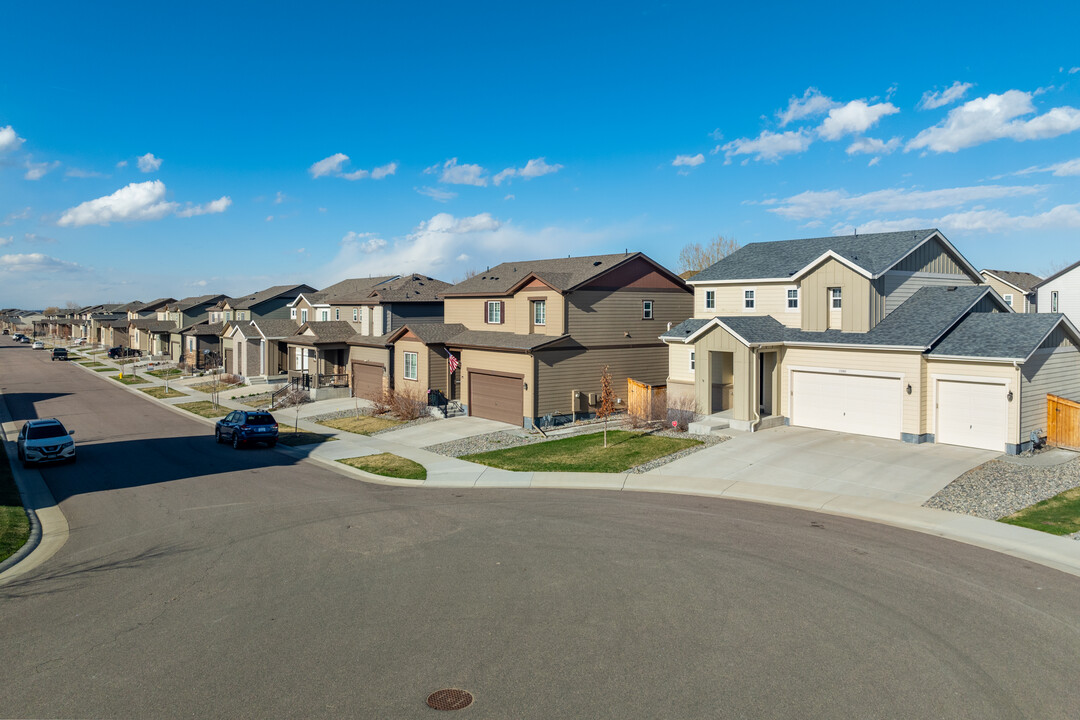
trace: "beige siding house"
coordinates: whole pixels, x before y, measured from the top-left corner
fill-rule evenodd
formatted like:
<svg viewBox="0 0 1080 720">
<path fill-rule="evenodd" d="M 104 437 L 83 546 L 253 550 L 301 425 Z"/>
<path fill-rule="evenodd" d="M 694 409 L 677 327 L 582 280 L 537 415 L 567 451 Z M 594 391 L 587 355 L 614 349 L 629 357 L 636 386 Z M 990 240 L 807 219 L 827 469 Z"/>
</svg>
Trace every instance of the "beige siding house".
<svg viewBox="0 0 1080 720">
<path fill-rule="evenodd" d="M 1014 311 L 1021 313 L 1033 313 L 1037 311 L 1037 295 L 1036 286 L 1043 280 L 1038 276 L 1025 272 L 983 269 L 981 274 L 985 282 L 993 288 Z"/>
<path fill-rule="evenodd" d="M 668 345 L 668 399 L 684 398 L 707 425 L 752 430 L 788 424 L 917 442 L 937 442 L 1016 453 L 1030 446 L 1032 435 L 1045 430 L 1047 392 L 1080 399 L 1080 356 L 1078 331 L 1063 314 L 1027 315 L 1011 304 L 936 229 L 750 244 L 688 280 L 695 292 L 694 315 L 660 336 Z"/>
</svg>

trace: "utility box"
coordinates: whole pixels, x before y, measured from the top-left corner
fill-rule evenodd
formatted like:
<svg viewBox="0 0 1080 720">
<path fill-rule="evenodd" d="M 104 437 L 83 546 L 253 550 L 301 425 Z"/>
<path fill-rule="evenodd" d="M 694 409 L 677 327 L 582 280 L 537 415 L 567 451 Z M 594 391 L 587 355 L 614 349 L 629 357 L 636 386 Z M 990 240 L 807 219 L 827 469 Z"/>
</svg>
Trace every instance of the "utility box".
<svg viewBox="0 0 1080 720">
<path fill-rule="evenodd" d="M 587 398 L 585 393 L 575 390 L 571 390 L 571 402 L 572 412 L 577 413 L 587 412 L 587 403 L 586 405 Z"/>
<path fill-rule="evenodd" d="M 600 402 L 600 398 L 599 393 L 588 393 L 588 402 L 590 406 L 598 406 Z"/>
</svg>

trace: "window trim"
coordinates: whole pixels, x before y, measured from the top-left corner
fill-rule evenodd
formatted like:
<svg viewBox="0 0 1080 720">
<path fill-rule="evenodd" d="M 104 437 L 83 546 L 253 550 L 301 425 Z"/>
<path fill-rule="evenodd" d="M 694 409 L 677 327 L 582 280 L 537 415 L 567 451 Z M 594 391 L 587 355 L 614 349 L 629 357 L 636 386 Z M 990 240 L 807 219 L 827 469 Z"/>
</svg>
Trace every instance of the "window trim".
<svg viewBox="0 0 1080 720">
<path fill-rule="evenodd" d="M 321 321 L 324 322 L 329 321 L 329 310 L 321 310 L 320 313 Z"/>
<path fill-rule="evenodd" d="M 655 308 L 654 301 L 650 299 L 642 299 L 642 320 L 653 320 L 655 317 Z"/>
<path fill-rule="evenodd" d="M 532 300 L 533 309 L 533 325 L 538 326 L 546 326 L 546 299 Z"/>
<path fill-rule="evenodd" d="M 692 373 L 696 371 L 696 351 L 693 349 L 691 349 L 689 355 L 689 369 Z"/>
<path fill-rule="evenodd" d="M 307 309 L 301 309 L 301 323 L 307 323 L 308 321 L 308 313 Z"/>
<path fill-rule="evenodd" d="M 1055 290 L 1050 292 L 1051 306 L 1050 312 L 1055 313 L 1059 312 L 1059 291 Z"/>
<path fill-rule="evenodd" d="M 787 288 L 785 295 L 786 297 L 786 310 L 789 312 L 796 312 L 799 310 L 800 300 L 800 289 L 797 287 L 793 288 Z M 790 297 L 793 291 L 795 294 L 794 298 Z M 795 305 L 791 304 L 794 299 Z"/>
<path fill-rule="evenodd" d="M 405 380 L 418 381 L 418 352 L 412 351 L 403 351 L 403 364 L 402 362 L 403 377 Z M 410 365 L 410 355 L 412 358 L 412 376 L 409 375 Z"/>
<path fill-rule="evenodd" d="M 335 318 L 334 316 L 335 321 L 340 320 L 340 308 L 334 308 L 334 310 Z"/>
<path fill-rule="evenodd" d="M 493 300 L 485 301 L 485 324 L 503 324 L 503 301 Z M 494 309 L 494 320 L 492 319 Z"/>
<path fill-rule="evenodd" d="M 714 310 L 716 306 L 715 299 L 715 290 L 705 290 L 705 297 L 704 301 L 706 310 Z"/>
<path fill-rule="evenodd" d="M 829 287 L 829 308 L 830 312 L 838 310 L 842 310 L 843 306 L 842 293 L 842 287 Z"/>
<path fill-rule="evenodd" d="M 750 287 L 748 288 L 743 288 L 743 301 L 742 312 L 756 312 L 756 287 Z"/>
<path fill-rule="evenodd" d="M 291 319 L 295 320 L 297 316 L 297 309 L 295 308 L 291 308 L 290 311 L 290 319 Z"/>
<path fill-rule="evenodd" d="M 353 307 L 353 322 L 358 322 L 359 316 L 358 308 Z"/>
<path fill-rule="evenodd" d="M 1014 307 L 1013 302 L 1014 295 L 1012 293 L 1008 293 L 1003 295 L 1003 299 L 1010 307 Z"/>
</svg>

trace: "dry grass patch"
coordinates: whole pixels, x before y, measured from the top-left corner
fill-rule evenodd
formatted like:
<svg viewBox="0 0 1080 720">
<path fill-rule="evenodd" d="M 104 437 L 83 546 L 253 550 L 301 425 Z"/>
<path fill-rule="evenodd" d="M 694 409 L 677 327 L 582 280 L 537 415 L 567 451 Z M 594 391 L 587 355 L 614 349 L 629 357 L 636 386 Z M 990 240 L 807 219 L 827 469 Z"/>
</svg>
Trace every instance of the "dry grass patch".
<svg viewBox="0 0 1080 720">
<path fill-rule="evenodd" d="M 208 394 L 216 392 L 221 392 L 241 387 L 244 383 L 229 383 L 215 382 L 214 381 L 201 383 L 190 385 L 191 388 Z"/>
<path fill-rule="evenodd" d="M 150 388 L 141 388 L 140 391 L 156 399 L 163 399 L 188 396 L 187 394 L 171 388 L 169 388 L 167 392 L 165 387 L 154 387 Z"/>
<path fill-rule="evenodd" d="M 370 435 L 374 433 L 404 424 L 404 421 L 391 418 L 368 416 L 362 415 L 358 417 L 339 418 L 321 421 L 318 424 L 335 429 L 363 435 Z"/>
<path fill-rule="evenodd" d="M 426 470 L 423 465 L 403 457 L 388 453 L 367 456 L 341 459 L 337 462 L 374 474 L 389 477 L 418 480 L 426 480 Z"/>
<path fill-rule="evenodd" d="M 136 375 L 126 375 L 122 377 L 117 376 L 110 378 L 126 385 L 144 384 L 150 382 L 150 380 Z"/>
<path fill-rule="evenodd" d="M 229 408 L 219 405 L 215 405 L 210 401 L 195 401 L 193 402 L 176 404 L 174 406 L 200 416 L 213 419 L 224 416 L 229 412 Z"/>
</svg>

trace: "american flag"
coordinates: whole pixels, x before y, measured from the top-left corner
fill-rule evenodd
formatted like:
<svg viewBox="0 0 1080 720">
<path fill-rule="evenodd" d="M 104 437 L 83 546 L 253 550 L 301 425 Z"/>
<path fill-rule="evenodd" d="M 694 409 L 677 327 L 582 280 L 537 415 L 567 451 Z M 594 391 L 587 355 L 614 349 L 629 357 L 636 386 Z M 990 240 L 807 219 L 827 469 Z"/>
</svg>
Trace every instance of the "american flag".
<svg viewBox="0 0 1080 720">
<path fill-rule="evenodd" d="M 453 354 L 448 351 L 448 363 L 451 374 L 455 372 L 459 366 L 459 362 L 457 358 Z"/>
</svg>

